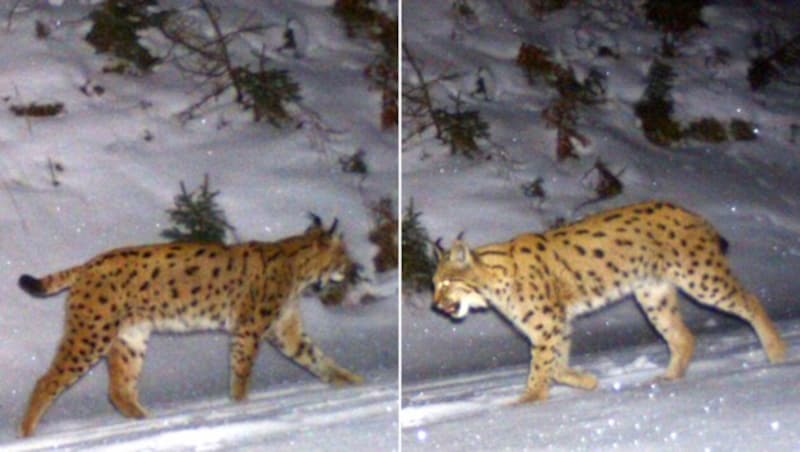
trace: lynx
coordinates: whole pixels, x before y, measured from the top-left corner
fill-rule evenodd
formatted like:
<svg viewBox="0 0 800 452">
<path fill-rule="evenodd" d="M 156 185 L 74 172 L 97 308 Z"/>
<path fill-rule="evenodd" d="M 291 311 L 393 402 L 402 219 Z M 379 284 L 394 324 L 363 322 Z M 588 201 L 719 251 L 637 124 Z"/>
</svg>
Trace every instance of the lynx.
<svg viewBox="0 0 800 452">
<path fill-rule="evenodd" d="M 438 266 L 434 276 L 434 307 L 454 318 L 464 318 L 471 309 L 495 308 L 530 339 L 532 356 L 526 390 L 519 402 L 547 400 L 551 381 L 589 390 L 597 387 L 597 377 L 569 366 L 571 318 L 591 312 L 632 293 L 649 320 L 668 345 L 671 357 L 663 378 L 678 379 L 684 375 L 694 351 L 695 339 L 682 320 L 678 305 L 678 289 L 698 302 L 737 316 L 749 323 L 757 334 L 770 362 L 783 362 L 786 347 L 756 296 L 748 292 L 732 274 L 729 263 L 724 254 L 727 244 L 709 223 L 699 216 L 666 202 L 649 202 L 595 214 L 573 224 L 538 234 L 523 234 L 507 242 L 491 244 L 472 249 L 463 240 L 456 240 L 449 251 L 437 248 Z"/>
<path fill-rule="evenodd" d="M 161 244 L 117 249 L 99 255 L 86 263 L 39 279 L 24 274 L 18 282 L 24 290 L 36 296 L 49 296 L 68 289 L 65 332 L 49 370 L 37 382 L 21 427 L 22 436 L 32 436 L 41 417 L 58 396 L 105 356 L 108 362 L 110 399 L 121 414 L 133 418 L 146 417 L 146 410 L 139 404 L 137 387 L 149 336 L 154 331 L 179 332 L 214 329 L 227 331 L 232 335 L 230 393 L 234 400 L 246 399 L 250 375 L 261 340 L 267 340 L 289 358 L 324 381 L 338 385 L 360 383 L 362 379 L 339 366 L 316 347 L 304 332 L 298 308 L 299 295 L 310 285 L 341 281 L 353 265 L 340 234 L 335 233 L 336 221 L 326 230 L 316 216 L 314 223 L 305 233 L 272 243 L 252 242 L 231 246 L 203 243 Z"/>
</svg>

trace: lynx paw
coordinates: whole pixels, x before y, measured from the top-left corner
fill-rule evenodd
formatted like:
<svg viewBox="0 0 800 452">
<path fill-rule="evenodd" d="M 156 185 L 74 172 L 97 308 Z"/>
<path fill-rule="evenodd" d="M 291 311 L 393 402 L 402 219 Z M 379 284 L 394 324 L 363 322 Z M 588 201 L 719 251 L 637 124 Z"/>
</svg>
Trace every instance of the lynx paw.
<svg viewBox="0 0 800 452">
<path fill-rule="evenodd" d="M 344 369 L 340 368 L 335 368 L 330 370 L 331 371 L 327 379 L 327 382 L 333 385 L 341 387 L 351 385 L 362 384 L 364 381 L 363 377 L 352 373 Z"/>
</svg>

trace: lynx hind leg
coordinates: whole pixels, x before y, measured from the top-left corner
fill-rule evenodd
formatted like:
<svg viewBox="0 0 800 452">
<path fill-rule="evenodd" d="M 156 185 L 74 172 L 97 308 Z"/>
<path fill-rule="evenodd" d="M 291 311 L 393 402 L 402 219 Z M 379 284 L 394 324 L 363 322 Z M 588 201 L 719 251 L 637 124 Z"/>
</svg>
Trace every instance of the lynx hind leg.
<svg viewBox="0 0 800 452">
<path fill-rule="evenodd" d="M 705 284 L 688 282 L 680 286 L 685 292 L 699 302 L 736 316 L 748 322 L 755 331 L 764 350 L 770 362 L 774 364 L 784 362 L 787 346 L 781 338 L 775 326 L 768 316 L 763 306 L 757 297 L 743 288 L 739 282 L 728 272 L 726 263 L 721 263 L 722 268 L 718 268 L 719 274 L 713 277 L 719 281 L 715 286 L 709 286 Z"/>
<path fill-rule="evenodd" d="M 769 317 L 758 298 L 753 294 L 746 292 L 740 295 L 745 301 L 742 303 L 748 306 L 747 311 L 749 311 L 752 318 L 748 320 L 751 325 L 756 332 L 768 358 L 771 363 L 776 364 L 781 363 L 785 361 L 787 346 L 780 336 L 774 324 Z"/>
<path fill-rule="evenodd" d="M 118 337 L 113 340 L 108 357 L 109 381 L 109 396 L 113 404 L 122 415 L 132 418 L 143 418 L 147 416 L 147 411 L 138 401 L 138 382 L 142 367 L 147 345 L 147 341 L 150 331 L 148 327 L 140 326 L 122 329 Z"/>
<path fill-rule="evenodd" d="M 641 306 L 651 323 L 667 343 L 670 353 L 670 360 L 666 371 L 663 377 L 669 380 L 678 379 L 684 376 L 694 352 L 695 340 L 692 334 L 684 324 L 679 310 L 677 288 L 671 284 L 665 282 L 656 285 L 635 290 L 635 296 L 637 301 Z"/>
<path fill-rule="evenodd" d="M 363 383 L 363 378 L 341 367 L 323 353 L 310 339 L 303 331 L 298 313 L 290 313 L 278 321 L 268 336 L 269 341 L 284 354 L 297 364 L 306 369 L 323 381 L 338 386 Z"/>
<path fill-rule="evenodd" d="M 96 364 L 99 359 L 106 353 L 108 346 L 103 343 L 93 339 L 88 335 L 84 336 L 80 335 L 72 324 L 67 324 L 68 331 L 62 339 L 57 352 L 49 369 L 37 382 L 30 398 L 29 405 L 20 428 L 22 436 L 27 437 L 33 434 L 41 418 L 58 396 L 74 383 Z"/>
</svg>

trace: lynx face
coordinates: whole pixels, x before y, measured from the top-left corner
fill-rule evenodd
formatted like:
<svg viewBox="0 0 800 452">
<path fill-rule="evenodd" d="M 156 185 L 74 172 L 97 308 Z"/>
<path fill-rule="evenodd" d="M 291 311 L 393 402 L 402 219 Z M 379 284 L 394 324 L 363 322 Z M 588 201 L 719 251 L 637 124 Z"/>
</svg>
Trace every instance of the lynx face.
<svg viewBox="0 0 800 452">
<path fill-rule="evenodd" d="M 434 308 L 456 319 L 460 319 L 466 317 L 471 309 L 485 309 L 489 308 L 489 302 L 480 292 L 478 287 L 480 276 L 472 262 L 475 258 L 469 250 L 463 247 L 454 247 L 451 251 L 442 255 L 439 260 L 439 264 L 434 279 Z"/>
<path fill-rule="evenodd" d="M 354 265 L 349 256 L 344 242 L 339 235 L 334 237 L 325 239 L 320 243 L 320 253 L 318 256 L 318 262 L 320 273 L 317 282 L 320 286 L 324 287 L 331 282 L 338 283 L 344 281 Z"/>
</svg>

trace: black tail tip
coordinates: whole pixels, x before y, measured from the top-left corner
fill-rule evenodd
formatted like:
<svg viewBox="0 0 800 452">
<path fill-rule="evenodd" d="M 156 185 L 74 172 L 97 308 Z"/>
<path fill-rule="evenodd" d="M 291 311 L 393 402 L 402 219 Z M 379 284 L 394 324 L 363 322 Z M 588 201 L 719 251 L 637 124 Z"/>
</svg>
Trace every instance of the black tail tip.
<svg viewBox="0 0 800 452">
<path fill-rule="evenodd" d="M 28 293 L 32 295 L 41 295 L 45 293 L 42 281 L 30 275 L 24 274 L 19 279 L 18 283 L 21 288 Z"/>
<path fill-rule="evenodd" d="M 720 249 L 723 255 L 727 254 L 728 249 L 729 247 L 729 243 L 724 237 L 720 236 L 719 237 L 719 243 Z"/>
</svg>

